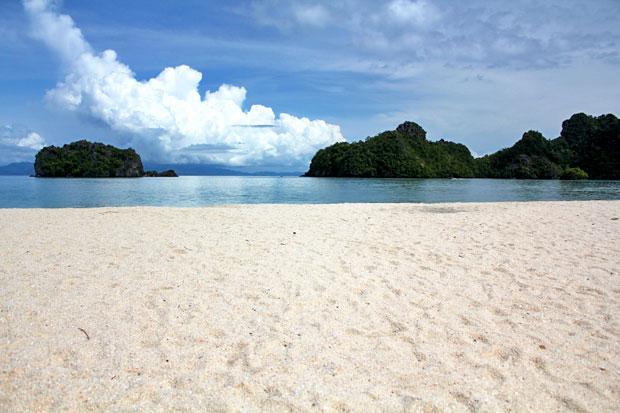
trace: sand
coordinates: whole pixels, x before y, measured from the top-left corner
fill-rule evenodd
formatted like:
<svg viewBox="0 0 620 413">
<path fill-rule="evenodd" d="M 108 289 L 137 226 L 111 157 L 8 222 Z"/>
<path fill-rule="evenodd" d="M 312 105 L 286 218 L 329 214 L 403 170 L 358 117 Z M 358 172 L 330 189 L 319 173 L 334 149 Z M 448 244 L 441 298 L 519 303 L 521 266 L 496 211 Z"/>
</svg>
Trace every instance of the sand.
<svg viewBox="0 0 620 413">
<path fill-rule="evenodd" d="M 197 208 L 0 209 L 0 411 L 39 410 L 378 411 L 620 411 L 620 219 L 620 201 L 463 204 L 432 204 L 257 205 Z"/>
</svg>

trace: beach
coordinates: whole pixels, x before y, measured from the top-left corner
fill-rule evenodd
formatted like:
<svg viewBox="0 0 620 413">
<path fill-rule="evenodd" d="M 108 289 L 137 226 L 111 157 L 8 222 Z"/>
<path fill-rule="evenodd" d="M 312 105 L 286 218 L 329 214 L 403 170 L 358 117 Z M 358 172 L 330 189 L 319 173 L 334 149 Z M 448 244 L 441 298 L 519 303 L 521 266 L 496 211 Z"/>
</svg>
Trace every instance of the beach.
<svg viewBox="0 0 620 413">
<path fill-rule="evenodd" d="M 75 410 L 330 411 L 620 411 L 620 201 L 558 202 L 417 204 L 251 205 L 196 208 L 135 207 L 72 209 L 0 209 L 0 411 Z"/>
</svg>

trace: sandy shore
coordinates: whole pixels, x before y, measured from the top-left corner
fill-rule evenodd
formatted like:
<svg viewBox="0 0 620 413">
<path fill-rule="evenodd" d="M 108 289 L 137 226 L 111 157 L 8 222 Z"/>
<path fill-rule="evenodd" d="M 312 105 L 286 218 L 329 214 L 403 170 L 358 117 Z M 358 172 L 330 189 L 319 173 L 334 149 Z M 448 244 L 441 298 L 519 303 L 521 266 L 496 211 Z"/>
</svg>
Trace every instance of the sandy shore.
<svg viewBox="0 0 620 413">
<path fill-rule="evenodd" d="M 200 208 L 119 208 L 0 211 L 0 407 L 1 411 L 85 409 L 322 411 L 337 410 L 374 411 L 616 411 L 620 409 L 620 219 L 620 201 L 421 205 L 417 204 L 271 205 Z"/>
</svg>

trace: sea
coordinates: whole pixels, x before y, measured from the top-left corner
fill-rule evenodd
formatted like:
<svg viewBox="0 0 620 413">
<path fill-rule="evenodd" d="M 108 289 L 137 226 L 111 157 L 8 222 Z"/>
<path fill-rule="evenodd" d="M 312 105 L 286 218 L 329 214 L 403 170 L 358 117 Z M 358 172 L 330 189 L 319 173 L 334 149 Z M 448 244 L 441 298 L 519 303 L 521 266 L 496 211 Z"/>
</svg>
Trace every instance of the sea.
<svg viewBox="0 0 620 413">
<path fill-rule="evenodd" d="M 70 178 L 36 178 L 24 176 L 0 176 L 0 208 L 73 208 L 127 206 L 162 206 L 189 207 L 246 204 L 389 203 L 428 203 L 598 200 L 620 200 L 620 181 L 503 180 L 489 179 L 374 179 L 238 176 L 182 176 L 178 178 L 98 178 L 92 179 Z"/>
</svg>

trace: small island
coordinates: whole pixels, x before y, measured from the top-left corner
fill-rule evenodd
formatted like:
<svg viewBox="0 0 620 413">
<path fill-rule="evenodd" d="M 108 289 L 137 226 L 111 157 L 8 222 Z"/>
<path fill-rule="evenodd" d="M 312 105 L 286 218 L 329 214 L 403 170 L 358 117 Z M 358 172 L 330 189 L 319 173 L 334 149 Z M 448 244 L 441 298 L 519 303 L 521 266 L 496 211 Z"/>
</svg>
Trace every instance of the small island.
<svg viewBox="0 0 620 413">
<path fill-rule="evenodd" d="M 161 172 L 153 171 L 146 171 L 144 175 L 146 177 L 178 177 L 178 174 L 173 170 L 172 169 L 165 171 Z"/>
<path fill-rule="evenodd" d="M 144 171 L 141 157 L 132 148 L 120 149 L 110 145 L 85 140 L 81 140 L 60 147 L 52 146 L 42 148 L 36 155 L 34 166 L 36 177 L 64 177 L 87 178 L 134 177 L 179 177 L 173 170 L 159 173 L 155 171 Z"/>
<path fill-rule="evenodd" d="M 303 176 L 318 177 L 424 178 L 461 178 L 546 179 L 591 179 L 620 180 L 620 120 L 612 114 L 595 117 L 580 113 L 562 122 L 562 132 L 558 138 L 548 141 L 540 132 L 531 130 L 523 134 L 522 138 L 511 147 L 475 159 L 465 145 L 443 140 L 433 142 L 426 139 L 426 131 L 415 122 L 405 122 L 392 131 L 387 131 L 362 141 L 352 143 L 340 142 L 318 151 L 312 160 L 308 172 Z"/>
</svg>

